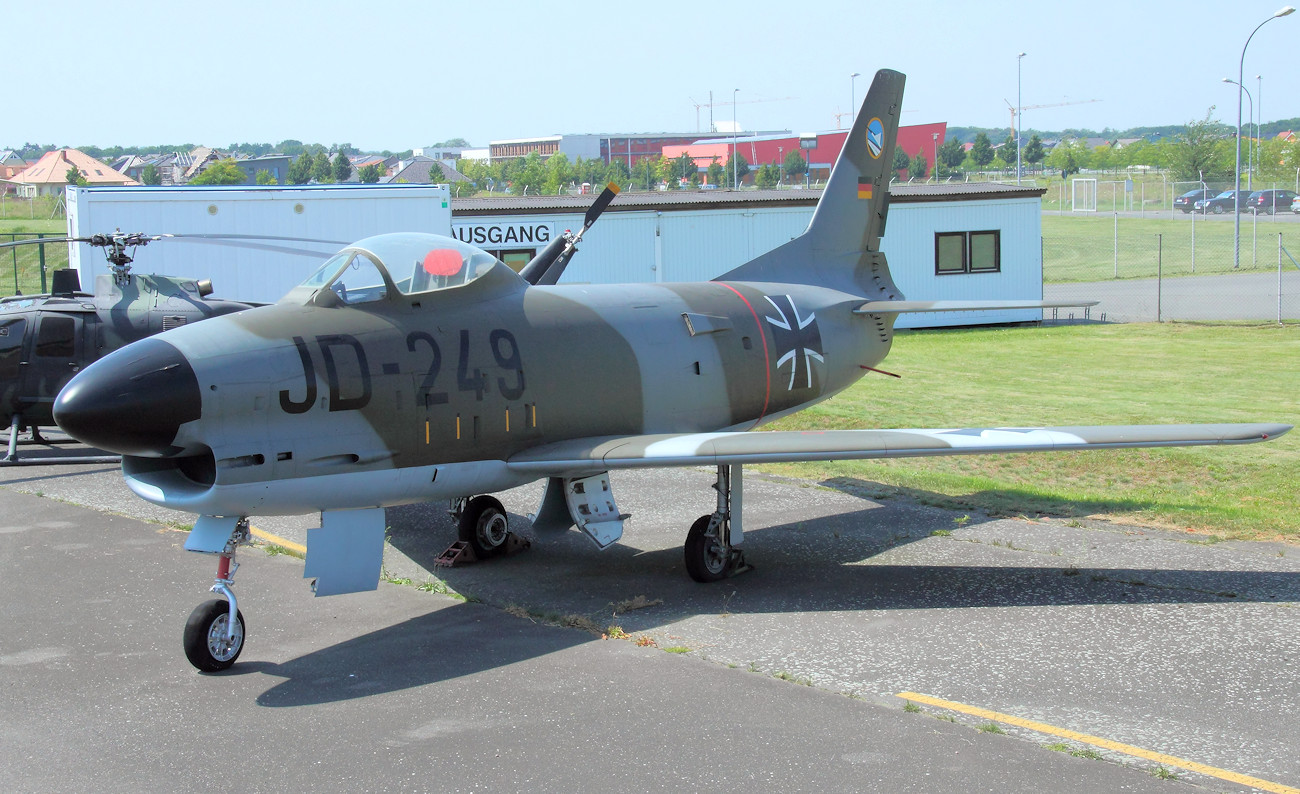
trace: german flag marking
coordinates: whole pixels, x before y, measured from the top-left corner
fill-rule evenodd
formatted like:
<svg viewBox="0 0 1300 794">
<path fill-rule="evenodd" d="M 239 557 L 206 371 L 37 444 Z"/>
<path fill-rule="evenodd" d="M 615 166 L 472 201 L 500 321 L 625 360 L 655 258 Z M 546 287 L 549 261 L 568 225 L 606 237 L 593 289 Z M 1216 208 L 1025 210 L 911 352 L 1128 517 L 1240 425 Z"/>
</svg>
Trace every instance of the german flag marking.
<svg viewBox="0 0 1300 794">
<path fill-rule="evenodd" d="M 869 178 L 860 177 L 858 181 L 858 198 L 869 200 L 873 198 L 873 185 Z"/>
</svg>

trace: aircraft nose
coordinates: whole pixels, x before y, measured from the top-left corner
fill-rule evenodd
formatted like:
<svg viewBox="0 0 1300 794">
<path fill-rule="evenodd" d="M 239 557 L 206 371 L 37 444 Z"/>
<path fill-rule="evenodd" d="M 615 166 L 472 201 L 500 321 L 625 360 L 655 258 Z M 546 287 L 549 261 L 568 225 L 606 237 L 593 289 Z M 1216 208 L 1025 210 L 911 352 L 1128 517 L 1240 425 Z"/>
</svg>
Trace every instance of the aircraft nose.
<svg viewBox="0 0 1300 794">
<path fill-rule="evenodd" d="M 147 457 L 164 457 L 181 451 L 174 444 L 178 429 L 185 423 L 199 418 L 201 414 L 201 395 L 197 378 L 187 359 L 170 343 L 154 338 L 139 341 L 112 353 L 75 376 L 59 394 L 52 409 L 58 426 L 78 440 L 95 447 L 120 454 Z"/>
</svg>

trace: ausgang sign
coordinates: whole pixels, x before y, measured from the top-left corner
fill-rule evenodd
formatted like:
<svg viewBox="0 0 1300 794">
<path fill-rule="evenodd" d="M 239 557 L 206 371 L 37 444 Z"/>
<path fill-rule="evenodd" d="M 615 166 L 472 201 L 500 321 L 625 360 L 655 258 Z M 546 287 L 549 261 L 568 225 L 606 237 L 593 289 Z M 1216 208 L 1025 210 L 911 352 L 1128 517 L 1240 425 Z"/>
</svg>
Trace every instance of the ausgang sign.
<svg viewBox="0 0 1300 794">
<path fill-rule="evenodd" d="M 484 224 L 453 224 L 453 235 L 462 242 L 479 246 L 488 245 L 529 245 L 544 244 L 550 241 L 552 236 L 550 224 L 541 223 L 533 224 L 505 224 L 488 223 Z"/>
</svg>

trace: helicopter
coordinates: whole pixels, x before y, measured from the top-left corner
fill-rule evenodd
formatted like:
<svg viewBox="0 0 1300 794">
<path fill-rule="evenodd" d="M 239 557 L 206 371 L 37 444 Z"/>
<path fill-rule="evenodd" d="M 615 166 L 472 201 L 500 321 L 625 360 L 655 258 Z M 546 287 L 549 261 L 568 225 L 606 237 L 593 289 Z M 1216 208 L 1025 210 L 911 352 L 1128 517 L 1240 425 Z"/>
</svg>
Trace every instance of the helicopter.
<svg viewBox="0 0 1300 794">
<path fill-rule="evenodd" d="M 136 249 L 158 240 L 196 238 L 200 241 L 236 245 L 257 245 L 222 239 L 232 235 L 190 235 L 122 233 L 120 229 L 111 234 L 21 241 L 0 244 L 0 248 L 49 243 L 83 243 L 103 250 L 111 273 L 97 277 L 94 293 L 82 292 L 76 269 L 53 270 L 50 293 L 0 298 L 0 420 L 8 429 L 8 448 L 0 466 L 116 463 L 119 456 L 75 456 L 27 458 L 18 456 L 19 435 L 30 430 L 32 444 L 54 442 L 43 437 L 39 428 L 55 426 L 50 408 L 62 387 L 81 369 L 116 349 L 159 332 L 250 308 L 258 304 L 209 298 L 213 291 L 211 281 L 131 272 Z"/>
</svg>

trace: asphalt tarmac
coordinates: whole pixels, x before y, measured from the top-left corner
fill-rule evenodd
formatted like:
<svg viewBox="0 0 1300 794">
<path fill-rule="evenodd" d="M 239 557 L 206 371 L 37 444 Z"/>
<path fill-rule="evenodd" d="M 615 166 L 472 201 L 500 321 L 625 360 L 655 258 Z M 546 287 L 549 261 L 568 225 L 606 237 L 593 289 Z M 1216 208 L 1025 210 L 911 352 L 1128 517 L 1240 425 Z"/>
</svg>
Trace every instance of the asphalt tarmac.
<svg viewBox="0 0 1300 794">
<path fill-rule="evenodd" d="M 712 508 L 711 472 L 693 469 L 615 474 L 620 509 L 633 514 L 622 542 L 602 553 L 575 532 L 537 539 L 525 517 L 541 494 L 535 485 L 504 494 L 513 529 L 535 542 L 527 552 L 474 566 L 435 570 L 431 561 L 456 536 L 441 504 L 391 509 L 386 567 L 393 580 L 372 593 L 313 599 L 295 558 L 245 550 L 236 586 L 250 634 L 242 657 L 228 674 L 201 675 L 188 666 L 180 647 L 180 628 L 211 582 L 213 559 L 183 552 L 183 532 L 163 522 L 193 519 L 149 506 L 129 493 L 112 467 L 0 469 L 0 601 L 7 615 L 0 647 L 0 763 L 11 791 L 328 787 L 361 790 L 529 790 L 690 789 L 954 791 L 1243 790 L 1240 780 L 1274 792 L 1300 787 L 1300 609 L 1300 548 L 1276 544 L 1198 543 L 1194 536 L 1089 521 L 995 520 L 925 507 L 905 498 L 873 499 L 869 483 L 810 484 L 746 475 L 746 549 L 755 570 L 717 585 L 698 585 L 686 577 L 679 547 L 691 520 Z M 257 519 L 256 527 L 300 543 L 313 516 Z M 1007 736 L 978 730 L 992 721 L 982 709 L 1038 723 L 1032 730 L 995 717 Z M 554 624 L 566 623 L 647 638 L 645 647 Z M 416 588 L 436 575 L 469 602 Z"/>
</svg>

